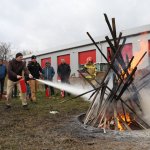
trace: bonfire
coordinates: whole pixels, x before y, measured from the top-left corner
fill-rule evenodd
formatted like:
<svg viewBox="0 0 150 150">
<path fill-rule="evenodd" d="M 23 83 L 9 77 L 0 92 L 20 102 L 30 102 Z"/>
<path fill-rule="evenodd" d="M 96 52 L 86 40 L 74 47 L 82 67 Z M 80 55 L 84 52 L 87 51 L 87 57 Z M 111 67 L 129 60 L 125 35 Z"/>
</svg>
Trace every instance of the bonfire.
<svg viewBox="0 0 150 150">
<path fill-rule="evenodd" d="M 145 129 L 149 128 L 149 125 L 144 121 L 142 116 L 143 112 L 140 103 L 140 95 L 139 91 L 147 85 L 149 78 L 146 78 L 149 76 L 150 72 L 147 73 L 140 77 L 136 78 L 136 74 L 138 66 L 146 54 L 148 52 L 142 52 L 138 58 L 133 56 L 130 60 L 127 56 L 125 60 L 122 55 L 122 50 L 124 46 L 126 41 L 126 37 L 123 37 L 121 31 L 117 37 L 117 35 L 115 22 L 115 18 L 112 18 L 112 26 L 106 14 L 104 14 L 105 19 L 112 37 L 110 39 L 107 35 L 105 38 L 109 45 L 111 49 L 109 52 L 109 59 L 104 55 L 102 51 L 89 33 L 87 31 L 87 34 L 108 64 L 108 69 L 105 75 L 101 81 L 95 79 L 97 85 L 92 84 L 92 82 L 86 78 L 83 73 L 79 71 L 82 77 L 92 86 L 93 90 L 89 91 L 89 92 L 93 91 L 89 98 L 92 102 L 85 116 L 84 120 L 84 124 L 105 129 L 122 130 Z"/>
</svg>

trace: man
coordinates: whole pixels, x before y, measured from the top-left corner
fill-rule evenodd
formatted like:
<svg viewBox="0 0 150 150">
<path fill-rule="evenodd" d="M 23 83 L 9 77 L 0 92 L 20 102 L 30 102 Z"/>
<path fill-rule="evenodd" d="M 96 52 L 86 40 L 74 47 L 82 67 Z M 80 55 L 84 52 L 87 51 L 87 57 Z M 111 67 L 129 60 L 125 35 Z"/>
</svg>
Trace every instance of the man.
<svg viewBox="0 0 150 150">
<path fill-rule="evenodd" d="M 4 88 L 4 83 L 7 72 L 6 66 L 3 64 L 3 60 L 4 59 L 0 58 L 0 85 L 1 89 L 0 94 L 0 99 L 1 99 L 3 94 Z"/>
<path fill-rule="evenodd" d="M 54 68 L 52 67 L 50 62 L 46 62 L 45 64 L 45 68 L 43 70 L 43 75 L 45 80 L 47 80 L 52 81 L 55 74 Z M 46 91 L 48 87 L 48 91 L 50 88 L 50 92 L 51 96 L 54 95 L 54 88 L 51 86 L 45 85 L 45 89 Z"/>
<path fill-rule="evenodd" d="M 25 65 L 26 64 L 22 61 L 23 59 L 23 54 L 21 53 L 17 53 L 15 59 L 13 59 L 9 62 L 8 67 L 8 75 L 7 88 L 7 92 L 6 109 L 7 109 L 11 108 L 11 104 L 12 92 L 13 89 L 15 84 L 17 85 L 20 92 L 21 99 L 22 101 L 22 105 L 24 109 L 28 109 L 25 93 L 22 93 L 21 88 L 19 82 L 19 81 L 23 76 L 22 77 L 23 73 L 24 70 L 24 73 L 29 75 L 29 78 L 32 78 L 32 76 L 33 75 L 29 74 L 28 70 Z"/>
<path fill-rule="evenodd" d="M 61 59 L 61 63 L 58 67 L 57 72 L 60 78 L 62 83 L 68 83 L 69 85 L 69 79 L 71 71 L 70 66 L 66 63 L 64 59 Z M 61 94 L 62 94 L 62 97 L 65 97 L 65 93 L 63 90 Z"/>
<path fill-rule="evenodd" d="M 29 83 L 31 91 L 31 101 L 35 102 L 36 104 L 36 98 L 37 100 L 36 95 L 37 90 L 38 86 L 38 83 L 36 79 L 39 79 L 42 74 L 42 69 L 40 65 L 36 60 L 36 56 L 34 54 L 31 58 L 31 61 L 28 65 L 28 69 L 33 77 L 32 79 L 29 79 Z"/>
</svg>

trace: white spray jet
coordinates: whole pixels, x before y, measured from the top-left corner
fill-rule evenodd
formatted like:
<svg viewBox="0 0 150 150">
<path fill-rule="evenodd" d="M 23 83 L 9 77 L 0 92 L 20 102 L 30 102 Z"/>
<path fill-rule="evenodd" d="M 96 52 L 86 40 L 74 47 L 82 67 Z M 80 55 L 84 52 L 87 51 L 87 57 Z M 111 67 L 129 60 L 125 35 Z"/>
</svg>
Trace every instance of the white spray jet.
<svg viewBox="0 0 150 150">
<path fill-rule="evenodd" d="M 58 89 L 63 90 L 74 95 L 79 95 L 89 91 L 90 90 L 92 90 L 88 88 L 84 89 L 82 88 L 84 87 L 79 86 L 75 86 L 68 84 L 56 82 L 52 82 L 47 80 L 35 79 L 38 81 L 42 83 L 53 87 Z M 82 96 L 85 100 L 88 100 L 90 94 L 91 96 L 91 93 L 90 93 Z"/>
</svg>

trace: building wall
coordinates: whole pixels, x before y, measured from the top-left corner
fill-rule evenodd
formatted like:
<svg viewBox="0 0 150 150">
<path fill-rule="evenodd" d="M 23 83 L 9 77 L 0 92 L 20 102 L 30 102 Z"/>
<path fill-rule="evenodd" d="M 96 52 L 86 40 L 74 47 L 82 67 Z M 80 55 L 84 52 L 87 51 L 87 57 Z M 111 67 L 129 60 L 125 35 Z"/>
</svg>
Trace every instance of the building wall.
<svg viewBox="0 0 150 150">
<path fill-rule="evenodd" d="M 77 71 L 79 68 L 79 66 L 78 61 L 79 63 L 78 57 L 78 53 L 81 52 L 85 51 L 92 50 L 96 49 L 96 62 L 103 63 L 107 62 L 106 61 L 102 56 L 97 48 L 92 43 L 88 41 L 87 43 L 78 44 L 78 46 L 69 46 L 71 47 L 66 49 L 68 50 L 60 50 L 52 53 L 50 48 L 49 53 L 47 51 L 47 54 L 39 54 L 41 55 L 37 56 L 37 60 L 40 64 L 42 59 L 50 57 L 51 57 L 51 63 L 56 73 L 57 74 L 57 57 L 61 55 L 71 54 L 70 55 L 70 60 L 71 74 L 75 74 L 76 78 L 79 75 Z M 126 37 L 127 35 L 126 44 L 131 43 L 132 43 L 132 46 L 133 56 L 136 56 L 136 53 L 141 51 L 141 49 L 144 50 L 140 53 L 140 57 L 146 51 L 148 52 L 149 47 L 148 46 L 148 40 L 150 40 L 150 27 L 146 26 L 146 29 L 149 29 L 149 31 L 145 33 L 145 32 L 144 28 L 137 29 L 126 31 L 125 33 Z M 106 57 L 107 57 L 107 49 L 109 46 L 108 44 L 103 37 L 98 40 L 95 41 L 99 44 L 97 44 L 100 48 Z M 144 60 L 138 68 L 139 69 L 143 68 L 149 65 L 150 59 L 148 56 L 148 53 L 147 53 L 144 59 Z M 57 77 L 57 76 L 56 74 L 54 78 L 56 81 Z M 26 60 L 28 61 L 31 59 L 27 57 Z M 138 30 L 139 32 L 140 30 L 141 34 L 137 33 Z M 129 34 L 132 33 L 132 35 Z M 122 41 L 121 39 L 121 41 L 120 44 Z M 143 30 L 144 32 L 142 32 Z"/>
</svg>

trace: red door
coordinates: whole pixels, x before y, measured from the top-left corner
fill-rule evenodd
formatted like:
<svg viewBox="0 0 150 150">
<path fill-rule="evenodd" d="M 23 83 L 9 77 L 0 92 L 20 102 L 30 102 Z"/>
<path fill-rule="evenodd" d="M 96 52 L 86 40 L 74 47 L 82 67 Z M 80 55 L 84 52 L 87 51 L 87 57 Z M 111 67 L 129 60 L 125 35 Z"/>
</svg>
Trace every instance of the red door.
<svg viewBox="0 0 150 150">
<path fill-rule="evenodd" d="M 79 62 L 79 65 L 83 65 L 86 64 L 86 60 L 88 57 L 92 57 L 93 59 L 94 64 L 96 61 L 96 50 L 89 50 L 87 51 L 79 52 L 78 56 L 79 60 L 78 58 Z"/>
<path fill-rule="evenodd" d="M 133 54 L 132 48 L 132 44 L 130 42 L 129 44 L 125 44 L 122 50 L 122 55 L 125 62 L 127 61 L 126 58 L 128 55 L 129 60 L 132 58 Z M 111 49 L 109 46 L 107 49 L 107 57 L 110 62 L 110 60 Z"/>
<path fill-rule="evenodd" d="M 70 54 L 66 54 L 68 55 L 62 55 L 57 57 L 57 64 L 59 65 L 61 63 L 61 59 L 64 59 L 68 65 L 69 63 L 70 65 Z"/>
<path fill-rule="evenodd" d="M 148 55 L 150 58 L 150 40 L 148 40 Z"/>
<path fill-rule="evenodd" d="M 132 44 L 130 43 L 131 44 L 127 44 L 123 47 L 122 54 L 123 58 L 125 61 L 126 63 L 126 54 L 128 56 L 129 60 L 131 59 L 133 55 L 132 48 Z"/>
<path fill-rule="evenodd" d="M 57 65 L 61 64 L 61 59 L 64 59 L 66 63 L 70 65 L 70 54 L 65 54 L 67 55 L 62 55 L 57 57 Z M 59 76 L 58 75 L 57 79 L 60 80 Z"/>
<path fill-rule="evenodd" d="M 47 58 L 41 59 L 41 67 L 44 68 L 45 67 L 45 63 L 48 62 L 52 63 L 51 62 L 51 57 Z"/>
</svg>

